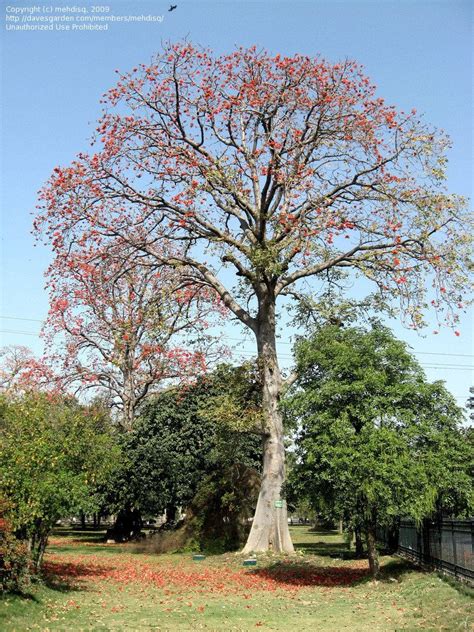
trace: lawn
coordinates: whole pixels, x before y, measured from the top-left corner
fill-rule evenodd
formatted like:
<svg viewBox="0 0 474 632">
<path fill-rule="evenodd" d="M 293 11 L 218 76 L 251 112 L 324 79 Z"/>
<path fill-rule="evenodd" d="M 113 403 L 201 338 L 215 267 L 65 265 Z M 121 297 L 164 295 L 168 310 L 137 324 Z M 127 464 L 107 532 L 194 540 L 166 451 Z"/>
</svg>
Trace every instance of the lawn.
<svg viewBox="0 0 474 632">
<path fill-rule="evenodd" d="M 44 584 L 34 586 L 29 597 L 7 596 L 0 603 L 0 628 L 5 631 L 46 630 L 214 630 L 236 631 L 260 628 L 268 630 L 368 631 L 413 630 L 472 630 L 472 602 L 467 590 L 455 587 L 433 574 L 421 572 L 396 558 L 383 557 L 381 581 L 373 583 L 368 576 L 366 562 L 352 559 L 341 536 L 333 532 L 312 532 L 307 526 L 291 527 L 298 554 L 293 558 L 260 555 L 256 567 L 243 567 L 241 555 L 231 554 L 207 557 L 202 561 L 193 561 L 191 554 L 154 555 L 133 545 L 103 544 L 101 533 L 61 530 L 53 536 L 46 558 Z"/>
</svg>

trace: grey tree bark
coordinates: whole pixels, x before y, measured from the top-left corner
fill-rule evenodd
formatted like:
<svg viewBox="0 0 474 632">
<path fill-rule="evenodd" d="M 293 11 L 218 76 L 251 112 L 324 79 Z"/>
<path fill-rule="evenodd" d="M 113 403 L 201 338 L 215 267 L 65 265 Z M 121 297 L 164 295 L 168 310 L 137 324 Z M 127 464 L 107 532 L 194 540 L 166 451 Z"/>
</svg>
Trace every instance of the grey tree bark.
<svg viewBox="0 0 474 632">
<path fill-rule="evenodd" d="M 264 293 L 259 298 L 259 309 L 256 330 L 258 357 L 263 388 L 262 403 L 266 426 L 264 441 L 262 482 L 251 530 L 246 544 L 243 550 L 244 554 L 271 550 L 277 552 L 293 553 L 294 549 L 288 527 L 286 502 L 281 495 L 282 486 L 285 479 L 285 453 L 282 415 L 278 407 L 282 390 L 282 377 L 278 362 L 276 348 L 275 297 L 270 293 Z"/>
</svg>

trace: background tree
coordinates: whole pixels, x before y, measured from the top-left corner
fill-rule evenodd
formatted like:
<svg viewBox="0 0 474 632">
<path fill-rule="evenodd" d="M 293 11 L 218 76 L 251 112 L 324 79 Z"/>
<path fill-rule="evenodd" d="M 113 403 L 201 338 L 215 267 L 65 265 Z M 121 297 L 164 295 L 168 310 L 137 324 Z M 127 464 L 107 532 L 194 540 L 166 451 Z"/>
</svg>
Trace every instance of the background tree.
<svg viewBox="0 0 474 632">
<path fill-rule="evenodd" d="M 0 348 L 0 393 L 10 396 L 17 395 L 27 392 L 38 391 L 54 393 L 57 389 L 58 381 L 56 376 L 51 366 L 43 359 L 38 359 L 28 347 L 21 345 L 11 345 Z"/>
<path fill-rule="evenodd" d="M 28 347 L 19 345 L 3 347 L 0 351 L 0 357 L 2 362 L 0 370 L 0 388 L 2 392 L 8 392 L 12 390 L 17 383 L 22 381 L 22 376 L 34 358 L 33 354 Z"/>
<path fill-rule="evenodd" d="M 259 406 L 259 391 L 254 369 L 249 364 L 238 367 L 222 365 L 213 372 L 200 378 L 192 385 L 171 388 L 151 398 L 146 404 L 132 431 L 121 437 L 122 462 L 109 484 L 108 500 L 110 511 L 125 507 L 142 515 L 156 516 L 165 512 L 170 526 L 174 526 L 179 508 L 187 513 L 188 524 L 192 514 L 192 524 L 185 525 L 188 538 L 208 548 L 214 539 L 213 548 L 232 548 L 241 543 L 241 538 L 247 518 L 252 516 L 255 484 L 260 468 L 261 435 L 253 433 L 256 411 Z M 233 409 L 235 417 L 220 418 L 221 397 L 227 398 L 229 390 L 234 394 Z M 119 539 L 131 535 L 118 532 L 114 535 Z M 243 419 L 247 420 L 244 433 Z"/>
<path fill-rule="evenodd" d="M 0 401 L 0 484 L 1 496 L 9 502 L 9 509 L 6 516 L 19 538 L 28 541 L 30 553 L 36 569 L 40 567 L 50 531 L 58 519 L 72 513 L 94 510 L 94 499 L 91 493 L 95 485 L 105 482 L 118 455 L 118 450 L 110 429 L 110 424 L 101 411 L 79 406 L 75 401 L 31 392 L 21 397 L 8 399 L 3 395 Z"/>
<path fill-rule="evenodd" d="M 452 324 L 468 283 L 469 232 L 463 200 L 444 191 L 447 137 L 425 125 L 415 112 L 400 112 L 376 95 L 374 86 L 355 61 L 332 64 L 320 58 L 274 56 L 253 47 L 217 57 L 186 42 L 166 45 L 150 64 L 143 64 L 124 74 L 104 98 L 106 110 L 97 127 L 97 151 L 81 155 L 68 167 L 57 167 L 41 195 L 41 211 L 35 225 L 57 251 L 69 252 L 93 242 L 105 249 L 121 244 L 154 258 L 156 262 L 189 269 L 195 283 L 214 289 L 234 316 L 255 334 L 261 375 L 266 431 L 262 487 L 246 551 L 293 551 L 285 507 L 276 506 L 286 474 L 282 418 L 278 407 L 284 385 L 276 354 L 276 326 L 285 295 L 300 297 L 308 280 L 313 280 L 312 292 L 346 273 L 372 281 L 379 296 L 397 300 L 412 327 L 423 325 L 423 313 L 430 304 Z M 159 243 L 171 240 L 178 250 L 164 256 Z"/>
<path fill-rule="evenodd" d="M 359 529 L 365 534 L 371 571 L 376 576 L 379 567 L 375 543 L 377 526 L 392 526 L 396 518 L 410 516 L 418 521 L 438 511 L 459 516 L 473 508 L 471 470 L 474 452 L 465 440 L 460 429 L 463 417 L 452 396 L 440 382 L 428 383 L 420 367 L 402 342 L 397 340 L 387 328 L 377 325 L 368 331 L 360 328 L 345 328 L 329 325 L 320 329 L 310 339 L 297 343 L 296 354 L 299 375 L 296 392 L 285 402 L 285 409 L 299 430 L 296 445 L 298 461 L 292 472 L 291 486 L 294 494 L 309 498 L 321 510 L 334 519 L 344 516 L 351 529 Z"/>
<path fill-rule="evenodd" d="M 203 353 L 206 347 L 205 320 L 210 308 L 210 293 L 189 286 L 179 273 L 169 268 L 158 268 L 143 258 L 126 264 L 111 253 L 102 257 L 96 250 L 84 249 L 81 253 L 56 258 L 48 270 L 48 284 L 50 291 L 50 310 L 44 331 L 48 343 L 50 363 L 56 365 L 62 387 L 73 391 L 75 395 L 91 389 L 120 411 L 119 419 L 125 429 L 130 430 L 140 404 L 168 380 L 193 378 L 205 370 L 206 360 Z M 196 337 L 199 333 L 199 344 L 197 349 Z"/>
</svg>

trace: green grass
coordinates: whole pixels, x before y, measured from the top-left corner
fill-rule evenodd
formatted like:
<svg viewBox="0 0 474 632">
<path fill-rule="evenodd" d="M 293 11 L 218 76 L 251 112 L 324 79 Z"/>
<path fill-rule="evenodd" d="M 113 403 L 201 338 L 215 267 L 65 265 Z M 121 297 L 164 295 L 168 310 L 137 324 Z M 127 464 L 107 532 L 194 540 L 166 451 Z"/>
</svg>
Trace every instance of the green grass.
<svg viewBox="0 0 474 632">
<path fill-rule="evenodd" d="M 48 573 L 43 584 L 34 586 L 29 597 L 9 596 L 0 601 L 0 628 L 6 632 L 32 630 L 251 630 L 316 630 L 324 632 L 355 631 L 386 632 L 392 630 L 469 630 L 473 621 L 469 591 L 452 585 L 433 574 L 421 572 L 399 559 L 384 556 L 380 581 L 372 583 L 366 573 L 366 563 L 348 558 L 347 546 L 340 535 L 333 532 L 312 532 L 308 527 L 291 528 L 298 555 L 291 559 L 271 555 L 259 556 L 257 568 L 242 568 L 242 556 L 233 554 L 206 557 L 205 561 L 193 562 L 191 554 L 155 555 L 139 551 L 132 545 L 106 545 L 101 542 L 102 533 L 59 530 L 53 539 L 46 558 Z"/>
</svg>

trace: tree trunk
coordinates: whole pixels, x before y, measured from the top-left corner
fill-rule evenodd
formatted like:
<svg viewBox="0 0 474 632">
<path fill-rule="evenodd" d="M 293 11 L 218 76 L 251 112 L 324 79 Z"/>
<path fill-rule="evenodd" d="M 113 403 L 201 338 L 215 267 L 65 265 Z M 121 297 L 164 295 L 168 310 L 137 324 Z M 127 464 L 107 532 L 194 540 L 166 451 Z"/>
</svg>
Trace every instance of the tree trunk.
<svg viewBox="0 0 474 632">
<path fill-rule="evenodd" d="M 133 509 L 128 505 L 125 509 L 119 511 L 113 528 L 110 535 L 118 542 L 128 541 L 139 536 L 142 528 L 142 523 L 140 511 L 137 509 Z"/>
<path fill-rule="evenodd" d="M 385 545 L 384 547 L 388 553 L 392 554 L 397 552 L 398 548 L 399 534 L 399 522 L 397 519 L 394 523 L 385 528 Z"/>
<path fill-rule="evenodd" d="M 375 578 L 378 576 L 380 570 L 378 553 L 376 547 L 376 532 L 375 523 L 370 523 L 366 529 L 366 538 L 369 567 L 371 575 Z"/>
<path fill-rule="evenodd" d="M 172 524 L 176 522 L 177 512 L 177 508 L 175 504 L 171 503 L 166 506 L 165 512 L 166 516 L 166 524 L 168 525 Z"/>
<path fill-rule="evenodd" d="M 47 535 L 42 535 L 39 539 L 36 552 L 34 561 L 35 571 L 39 572 L 42 564 L 48 540 Z"/>
<path fill-rule="evenodd" d="M 122 426 L 124 431 L 129 432 L 133 429 L 136 411 L 136 399 L 134 379 L 134 360 L 132 350 L 135 344 L 134 340 L 130 340 L 125 350 L 123 359 L 124 363 L 124 367 L 122 371 L 123 379 L 123 390 L 122 397 L 123 411 Z"/>
<path fill-rule="evenodd" d="M 36 519 L 34 530 L 28 542 L 28 551 L 31 557 L 33 564 L 33 568 L 36 573 L 40 570 L 48 540 L 50 529 L 43 523 L 42 519 Z"/>
<path fill-rule="evenodd" d="M 134 403 L 131 399 L 127 399 L 127 397 L 124 397 L 124 401 L 123 416 L 122 425 L 125 432 L 129 432 L 132 430 L 135 417 Z"/>
<path fill-rule="evenodd" d="M 356 527 L 354 532 L 355 534 L 355 549 L 356 557 L 359 558 L 363 558 L 364 556 L 364 551 L 362 535 L 361 529 L 358 527 Z"/>
<path fill-rule="evenodd" d="M 256 333 L 259 365 L 262 383 L 262 405 L 266 425 L 263 450 L 263 470 L 261 486 L 252 526 L 243 553 L 261 552 L 271 550 L 277 552 L 294 553 L 288 526 L 286 501 L 281 497 L 281 489 L 285 479 L 285 453 L 283 439 L 283 424 L 279 404 L 282 386 L 282 380 L 276 353 L 275 318 L 275 297 L 268 291 L 259 298 L 259 310 Z"/>
</svg>

